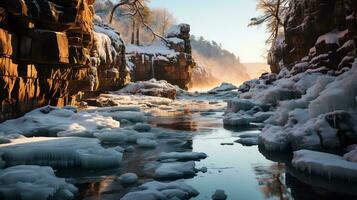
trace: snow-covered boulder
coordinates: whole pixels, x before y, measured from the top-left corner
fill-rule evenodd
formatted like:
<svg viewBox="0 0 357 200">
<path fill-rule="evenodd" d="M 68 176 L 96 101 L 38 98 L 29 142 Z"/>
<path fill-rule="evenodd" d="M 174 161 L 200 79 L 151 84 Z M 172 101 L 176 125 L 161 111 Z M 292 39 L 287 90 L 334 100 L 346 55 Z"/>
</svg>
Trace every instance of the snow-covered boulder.
<svg viewBox="0 0 357 200">
<path fill-rule="evenodd" d="M 48 167 L 35 166 L 31 165 L 17 165 L 19 166 L 10 167 L 0 171 L 0 195 L 1 199 L 8 200 L 12 199 L 25 200 L 33 199 L 40 200 L 46 200 L 50 199 L 59 200 L 74 199 L 75 195 L 77 192 L 77 188 L 71 184 L 67 183 L 64 178 L 57 178 L 52 168 Z"/>
<path fill-rule="evenodd" d="M 180 162 L 164 163 L 160 164 L 160 165 L 155 171 L 155 179 L 167 179 L 172 180 L 190 177 L 192 177 L 196 175 L 195 163 L 194 161 L 191 161 L 187 162 Z"/>
<path fill-rule="evenodd" d="M 234 85 L 230 83 L 222 83 L 221 85 L 208 91 L 209 94 L 216 94 L 220 92 L 225 92 L 235 90 L 239 88 Z"/>
<path fill-rule="evenodd" d="M 110 117 L 105 117 L 101 115 L 94 113 L 76 112 L 72 109 L 60 108 L 49 106 L 47 106 L 42 108 L 36 109 L 28 113 L 24 116 L 17 119 L 5 121 L 5 122 L 0 124 L 0 130 L 7 134 L 21 134 L 27 136 L 34 136 L 38 135 L 43 136 L 69 136 L 73 135 L 80 136 L 92 136 L 93 133 L 99 130 L 106 128 L 119 128 L 120 124 L 118 121 L 114 120 Z"/>
<path fill-rule="evenodd" d="M 138 176 L 136 174 L 132 173 L 127 173 L 122 175 L 117 179 L 119 180 L 121 184 L 126 185 L 128 185 L 136 183 L 138 180 Z"/>
<path fill-rule="evenodd" d="M 197 190 L 196 190 L 191 186 L 187 185 L 183 180 L 177 180 L 179 181 L 171 182 L 160 182 L 154 181 L 146 183 L 138 187 L 136 191 L 131 192 L 125 195 L 122 199 L 123 200 L 151 200 L 168 199 L 172 199 L 187 200 L 198 195 L 199 194 Z"/>
<path fill-rule="evenodd" d="M 0 153 L 6 164 L 6 166 L 11 166 L 23 164 L 26 165 L 37 165 L 66 168 L 73 168 L 78 167 L 91 169 L 114 168 L 120 166 L 123 154 L 113 149 L 104 149 L 100 144 L 99 140 L 92 138 L 61 138 L 39 137 L 32 138 L 25 138 L 12 140 L 11 143 L 0 145 Z"/>
<path fill-rule="evenodd" d="M 356 181 L 357 179 L 357 163 L 353 162 L 346 161 L 343 157 L 336 155 L 332 154 L 313 151 L 305 150 L 302 150 L 294 152 L 294 157 L 292 161 L 292 165 L 297 169 L 318 175 L 325 176 L 329 178 L 339 178 Z"/>
<path fill-rule="evenodd" d="M 181 93 L 183 91 L 176 86 L 172 85 L 166 81 L 164 80 L 158 81 L 154 79 L 152 79 L 148 81 L 141 81 L 133 83 L 129 83 L 127 86 L 120 90 L 116 92 L 113 93 L 118 94 L 135 94 L 151 96 L 159 97 L 163 97 L 171 99 L 175 99 L 177 94 Z"/>
</svg>

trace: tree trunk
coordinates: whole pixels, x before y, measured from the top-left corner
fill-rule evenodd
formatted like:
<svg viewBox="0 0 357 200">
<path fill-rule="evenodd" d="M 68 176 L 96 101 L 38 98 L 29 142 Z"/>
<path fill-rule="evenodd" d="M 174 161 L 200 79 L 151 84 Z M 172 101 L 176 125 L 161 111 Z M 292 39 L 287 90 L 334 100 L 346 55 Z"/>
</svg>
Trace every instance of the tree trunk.
<svg viewBox="0 0 357 200">
<path fill-rule="evenodd" d="M 140 27 L 138 24 L 136 32 L 136 45 L 139 46 L 140 44 Z"/>
<path fill-rule="evenodd" d="M 274 39 L 275 40 L 277 39 L 279 32 L 279 28 L 281 20 L 280 21 L 279 11 L 280 13 L 281 0 L 277 0 L 276 15 L 276 20 L 277 22 L 275 30 Z"/>
<path fill-rule="evenodd" d="M 131 44 L 134 44 L 135 42 L 135 21 L 133 18 L 132 27 L 132 33 L 131 40 Z"/>
</svg>

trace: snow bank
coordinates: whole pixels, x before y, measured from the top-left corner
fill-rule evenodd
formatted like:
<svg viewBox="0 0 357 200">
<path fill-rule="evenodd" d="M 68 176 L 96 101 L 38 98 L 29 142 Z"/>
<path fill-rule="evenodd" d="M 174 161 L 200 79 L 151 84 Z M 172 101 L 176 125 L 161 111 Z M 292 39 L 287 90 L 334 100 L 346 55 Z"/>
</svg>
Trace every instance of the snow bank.
<svg viewBox="0 0 357 200">
<path fill-rule="evenodd" d="M 149 45 L 144 46 L 130 45 L 131 44 L 126 45 L 126 53 L 129 54 L 141 54 L 150 55 L 155 57 L 164 56 L 171 59 L 174 58 L 180 54 L 174 50 L 169 48 L 164 41 L 159 40 Z"/>
<path fill-rule="evenodd" d="M 305 171 L 319 175 L 326 176 L 330 178 L 341 178 L 351 180 L 357 180 L 357 163 L 345 161 L 341 156 L 325 153 L 306 150 L 301 150 L 294 152 L 294 157 L 292 161 L 292 165 L 297 169 Z"/>
<path fill-rule="evenodd" d="M 125 195 L 122 199 L 123 200 L 147 200 L 170 199 L 174 199 L 187 200 L 198 195 L 199 193 L 193 187 L 188 185 L 181 180 L 178 180 L 178 181 L 166 183 L 154 181 L 146 183 L 142 185 L 137 188 L 138 191 L 131 192 Z"/>
<path fill-rule="evenodd" d="M 44 167 L 28 165 L 20 165 L 18 166 L 10 167 L 0 171 L 0 196 L 4 199 L 14 199 L 23 200 L 34 199 L 38 200 L 57 199 L 74 199 L 77 188 L 71 184 L 66 183 L 65 179 L 57 178 L 52 168 L 48 167 Z"/>
<path fill-rule="evenodd" d="M 81 112 L 77 113 L 73 110 L 64 108 L 64 110 L 56 107 L 48 106 L 31 111 L 24 116 L 17 119 L 5 121 L 4 123 L 0 124 L 0 130 L 7 134 L 21 134 L 26 136 L 39 135 L 53 136 L 84 135 L 90 136 L 94 132 L 106 128 L 119 128 L 119 122 L 114 120 L 110 117 L 104 117 L 100 115 L 93 113 L 89 113 Z"/>
<path fill-rule="evenodd" d="M 6 166 L 11 166 L 23 164 L 28 165 L 38 165 L 65 168 L 79 167 L 83 168 L 92 169 L 111 168 L 118 167 L 121 163 L 122 155 L 123 154 L 113 149 L 105 149 L 99 144 L 99 140 L 91 138 L 63 138 L 36 137 L 32 138 L 25 138 L 12 140 L 12 142 L 8 144 L 4 144 L 0 145 L 0 153 L 6 164 Z"/>
</svg>

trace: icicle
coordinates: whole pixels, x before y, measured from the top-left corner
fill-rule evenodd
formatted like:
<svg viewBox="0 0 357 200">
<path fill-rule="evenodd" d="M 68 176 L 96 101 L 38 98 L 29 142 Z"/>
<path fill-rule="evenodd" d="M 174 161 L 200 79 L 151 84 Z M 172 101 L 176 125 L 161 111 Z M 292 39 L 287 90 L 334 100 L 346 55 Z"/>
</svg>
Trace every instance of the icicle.
<svg viewBox="0 0 357 200">
<path fill-rule="evenodd" d="M 151 69 L 152 75 L 152 79 L 155 79 L 155 75 L 154 62 L 154 57 L 155 56 L 151 57 Z"/>
</svg>

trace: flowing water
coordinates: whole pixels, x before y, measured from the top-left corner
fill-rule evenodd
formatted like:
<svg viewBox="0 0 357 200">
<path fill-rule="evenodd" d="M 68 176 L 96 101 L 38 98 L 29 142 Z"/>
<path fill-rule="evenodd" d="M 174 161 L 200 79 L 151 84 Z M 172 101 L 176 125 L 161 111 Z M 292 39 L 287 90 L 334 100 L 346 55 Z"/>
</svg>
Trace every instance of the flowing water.
<svg viewBox="0 0 357 200">
<path fill-rule="evenodd" d="M 209 157 L 196 163 L 196 168 L 207 167 L 208 173 L 199 172 L 195 177 L 185 181 L 199 191 L 200 195 L 193 200 L 209 200 L 216 189 L 223 189 L 231 200 L 246 200 L 277 199 L 281 200 L 290 199 L 299 199 L 303 200 L 310 199 L 357 199 L 357 184 L 339 180 L 329 180 L 294 170 L 290 164 L 291 154 L 276 154 L 268 153 L 256 146 L 247 147 L 234 142 L 241 134 L 259 132 L 259 126 L 242 128 L 228 128 L 223 126 L 222 119 L 223 111 L 195 112 L 185 112 L 167 116 L 151 116 L 150 123 L 158 130 L 165 130 L 177 133 L 183 132 L 192 133 L 192 152 L 205 152 Z M 139 174 L 140 180 L 137 185 L 152 180 L 152 173 L 157 155 L 163 151 L 191 151 L 191 148 L 183 149 L 173 148 L 160 141 L 159 147 L 154 150 L 143 150 L 137 149 L 132 153 L 127 153 L 124 158 L 124 162 L 122 168 L 98 172 L 91 171 L 87 172 L 59 171 L 58 174 L 63 177 L 69 177 L 80 189 L 80 195 L 77 199 L 118 199 L 135 187 L 122 187 L 116 178 L 126 172 L 133 172 Z"/>
</svg>

